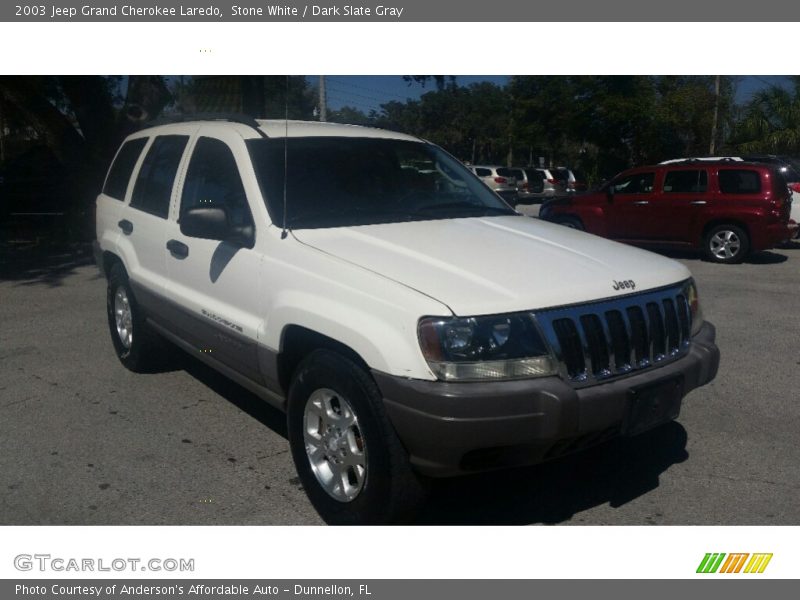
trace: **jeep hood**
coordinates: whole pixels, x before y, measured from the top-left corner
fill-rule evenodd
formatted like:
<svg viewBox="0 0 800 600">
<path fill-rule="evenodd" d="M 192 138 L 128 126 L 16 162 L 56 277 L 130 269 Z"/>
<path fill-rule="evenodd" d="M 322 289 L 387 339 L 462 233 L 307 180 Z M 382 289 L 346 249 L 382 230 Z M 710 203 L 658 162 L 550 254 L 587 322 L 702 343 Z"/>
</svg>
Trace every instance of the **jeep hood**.
<svg viewBox="0 0 800 600">
<path fill-rule="evenodd" d="M 414 289 L 443 303 L 456 314 L 464 316 L 537 309 L 602 299 L 664 286 L 687 279 L 691 273 L 682 264 L 650 252 L 607 240 L 593 235 L 523 216 L 501 216 L 422 221 L 320 229 L 295 230 L 293 234 L 300 242 L 339 259 L 357 265 Z M 614 290 L 615 282 L 632 281 L 636 288 L 624 287 Z"/>
</svg>

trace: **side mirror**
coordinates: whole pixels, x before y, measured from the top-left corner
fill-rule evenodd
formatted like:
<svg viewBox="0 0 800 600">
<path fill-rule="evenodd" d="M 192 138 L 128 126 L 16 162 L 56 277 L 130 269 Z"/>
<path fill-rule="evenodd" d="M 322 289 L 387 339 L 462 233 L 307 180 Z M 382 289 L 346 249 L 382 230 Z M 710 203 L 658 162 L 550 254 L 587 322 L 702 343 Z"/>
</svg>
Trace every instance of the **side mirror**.
<svg viewBox="0 0 800 600">
<path fill-rule="evenodd" d="M 244 247 L 252 247 L 254 242 L 254 233 L 252 225 L 236 227 L 231 226 L 227 211 L 222 207 L 196 207 L 188 209 L 180 218 L 180 229 L 183 234 L 189 237 L 229 242 Z"/>
<path fill-rule="evenodd" d="M 606 189 L 606 193 L 607 199 L 609 203 L 613 203 L 614 197 L 614 188 L 613 184 L 609 184 L 607 188 Z"/>
</svg>

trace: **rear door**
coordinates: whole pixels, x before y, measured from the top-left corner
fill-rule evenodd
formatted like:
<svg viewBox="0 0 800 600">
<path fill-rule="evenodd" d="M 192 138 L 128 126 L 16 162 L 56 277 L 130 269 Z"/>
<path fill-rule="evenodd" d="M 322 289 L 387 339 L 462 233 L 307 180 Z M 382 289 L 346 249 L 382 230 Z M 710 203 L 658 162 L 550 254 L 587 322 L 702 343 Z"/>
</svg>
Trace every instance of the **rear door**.
<svg viewBox="0 0 800 600">
<path fill-rule="evenodd" d="M 259 274 L 261 255 L 255 249 L 228 242 L 187 237 L 180 230 L 180 218 L 190 207 L 225 207 L 232 225 L 253 226 L 257 241 L 260 229 L 254 221 L 250 203 L 261 200 L 243 184 L 242 172 L 253 170 L 241 135 L 229 128 L 205 126 L 195 140 L 167 230 L 166 241 L 171 249 L 165 254 L 169 277 L 168 291 L 174 311 L 170 319 L 177 335 L 210 356 L 259 384 L 262 380 L 257 359 L 257 338 L 264 303 Z"/>
<path fill-rule="evenodd" d="M 150 314 L 158 313 L 166 289 L 167 276 L 165 242 L 166 225 L 172 198 L 175 188 L 174 184 L 179 165 L 191 135 L 177 132 L 153 137 L 148 141 L 136 173 L 129 204 L 120 212 L 118 226 L 121 232 L 117 242 L 125 261 L 131 285 L 138 302 Z"/>
<path fill-rule="evenodd" d="M 709 174 L 707 168 L 685 168 L 681 169 L 668 169 L 664 175 L 661 199 L 658 203 L 661 211 L 655 211 L 659 223 L 653 239 L 674 243 L 696 243 L 698 223 L 704 220 L 709 204 L 713 202 L 713 196 L 709 192 Z"/>
<path fill-rule="evenodd" d="M 130 200 L 133 176 L 149 139 L 148 137 L 131 138 L 123 144 L 117 153 L 108 172 L 103 188 L 96 201 L 96 232 L 98 241 L 103 249 L 115 248 L 119 237 L 124 235 L 121 230 L 129 228 L 123 221 L 127 213 L 126 205 Z"/>
</svg>

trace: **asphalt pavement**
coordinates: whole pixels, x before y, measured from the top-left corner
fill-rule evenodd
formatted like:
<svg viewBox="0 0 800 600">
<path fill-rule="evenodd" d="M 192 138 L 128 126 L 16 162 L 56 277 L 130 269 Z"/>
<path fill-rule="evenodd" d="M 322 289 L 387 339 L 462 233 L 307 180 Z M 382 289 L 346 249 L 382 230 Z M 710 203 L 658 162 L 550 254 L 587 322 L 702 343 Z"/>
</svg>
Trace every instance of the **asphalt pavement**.
<svg viewBox="0 0 800 600">
<path fill-rule="evenodd" d="M 61 252 L 23 253 L 5 247 L 0 260 L 0 525 L 224 524 L 228 525 L 321 524 L 298 482 L 289 451 L 283 414 L 178 350 L 167 371 L 139 376 L 124 369 L 113 353 L 105 316 L 105 284 L 84 246 Z M 706 263 L 693 254 L 673 255 L 691 269 L 697 281 L 706 318 L 716 324 L 722 359 L 717 380 L 688 394 L 677 422 L 636 438 L 615 441 L 585 453 L 533 467 L 438 482 L 418 522 L 425 524 L 567 524 L 800 525 L 800 354 L 797 347 L 800 336 L 800 243 L 789 247 L 757 254 L 742 265 L 725 266 Z"/>
</svg>

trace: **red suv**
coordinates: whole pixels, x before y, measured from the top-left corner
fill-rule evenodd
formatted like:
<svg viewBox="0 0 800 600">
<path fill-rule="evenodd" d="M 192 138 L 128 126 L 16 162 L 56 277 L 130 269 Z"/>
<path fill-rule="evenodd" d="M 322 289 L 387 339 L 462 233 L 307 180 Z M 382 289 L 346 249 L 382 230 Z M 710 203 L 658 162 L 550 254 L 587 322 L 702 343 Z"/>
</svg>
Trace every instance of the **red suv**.
<svg viewBox="0 0 800 600">
<path fill-rule="evenodd" d="M 794 233 L 789 224 L 791 193 L 779 172 L 772 165 L 740 162 L 687 161 L 682 163 L 635 168 L 621 173 L 596 192 L 565 198 L 557 198 L 545 203 L 540 210 L 540 218 L 606 237 L 634 244 L 700 248 L 710 260 L 722 263 L 739 263 L 749 252 L 767 249 L 789 239 Z"/>
</svg>

